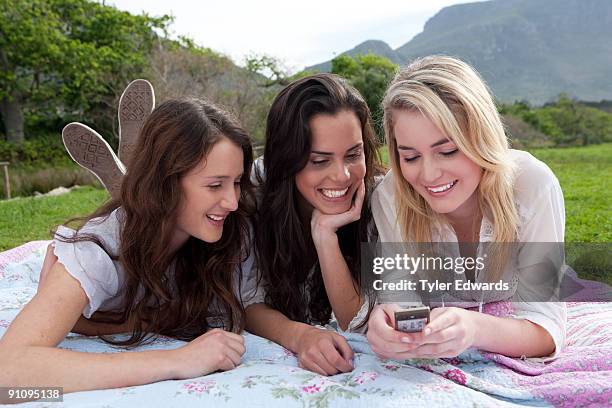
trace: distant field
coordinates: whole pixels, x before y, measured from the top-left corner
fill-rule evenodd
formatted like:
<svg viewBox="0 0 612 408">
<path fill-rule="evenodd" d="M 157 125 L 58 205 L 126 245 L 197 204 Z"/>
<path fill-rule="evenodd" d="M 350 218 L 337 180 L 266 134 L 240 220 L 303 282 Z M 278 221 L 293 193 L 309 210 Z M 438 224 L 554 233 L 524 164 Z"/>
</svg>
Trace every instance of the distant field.
<svg viewBox="0 0 612 408">
<path fill-rule="evenodd" d="M 530 150 L 533 155 L 547 163 L 558 177 L 564 192 L 566 211 L 566 242 L 589 242 L 608 243 L 612 242 L 612 143 L 585 147 L 540 149 Z M 0 251 L 11 248 L 32 240 L 49 239 L 49 230 L 60 223 L 72 217 L 86 215 L 109 198 L 105 191 L 89 187 L 82 187 L 68 194 L 56 197 L 23 198 L 0 202 Z M 386 160 L 386 148 L 381 151 Z"/>
</svg>

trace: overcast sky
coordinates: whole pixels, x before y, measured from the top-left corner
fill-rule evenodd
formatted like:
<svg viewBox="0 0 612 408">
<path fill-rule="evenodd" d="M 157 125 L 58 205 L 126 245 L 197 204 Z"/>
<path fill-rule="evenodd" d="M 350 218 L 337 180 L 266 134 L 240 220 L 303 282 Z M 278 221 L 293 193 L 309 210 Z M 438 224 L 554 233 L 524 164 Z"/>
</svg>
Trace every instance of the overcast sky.
<svg viewBox="0 0 612 408">
<path fill-rule="evenodd" d="M 266 0 L 220 0 L 206 1 L 184 0 L 104 0 L 106 4 L 138 14 L 144 12 L 154 16 L 170 14 L 176 18 L 171 28 L 174 35 L 185 35 L 195 40 L 199 44 L 228 55 L 239 64 L 247 54 L 267 54 L 281 59 L 290 71 L 295 72 L 307 66 L 328 60 L 368 39 L 377 39 L 385 41 L 393 48 L 401 46 L 421 31 L 426 21 L 444 7 L 454 4 L 474 2 L 474 0 L 315 0 L 284 1 Z"/>
</svg>

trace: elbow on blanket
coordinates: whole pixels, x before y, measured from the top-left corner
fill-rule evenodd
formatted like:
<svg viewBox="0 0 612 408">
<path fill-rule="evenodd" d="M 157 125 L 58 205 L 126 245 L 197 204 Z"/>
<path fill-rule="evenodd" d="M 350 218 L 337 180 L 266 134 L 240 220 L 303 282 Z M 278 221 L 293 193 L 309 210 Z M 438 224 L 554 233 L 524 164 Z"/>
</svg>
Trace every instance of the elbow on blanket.
<svg viewBox="0 0 612 408">
<path fill-rule="evenodd" d="M 544 329 L 545 334 L 543 335 L 545 339 L 544 342 L 543 347 L 545 351 L 544 351 L 543 355 L 544 357 L 553 355 L 556 351 L 556 345 L 553 338 L 549 332 Z"/>
<path fill-rule="evenodd" d="M 551 336 L 550 332 L 543 327 L 537 324 L 530 321 L 526 321 L 526 323 L 531 325 L 534 331 L 535 330 L 537 334 L 537 338 L 541 340 L 534 344 L 534 350 L 530 350 L 530 355 L 527 355 L 527 357 L 544 357 L 553 355 L 556 351 L 556 345 L 552 335 Z"/>
</svg>

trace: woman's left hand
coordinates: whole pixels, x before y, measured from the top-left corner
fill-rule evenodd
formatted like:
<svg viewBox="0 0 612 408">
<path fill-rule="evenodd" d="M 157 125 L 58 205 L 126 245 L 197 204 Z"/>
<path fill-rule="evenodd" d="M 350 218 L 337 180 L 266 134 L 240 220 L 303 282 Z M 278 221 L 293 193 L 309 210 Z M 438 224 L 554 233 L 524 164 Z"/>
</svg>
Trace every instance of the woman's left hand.
<svg viewBox="0 0 612 408">
<path fill-rule="evenodd" d="M 315 208 L 313 211 L 311 221 L 311 232 L 314 243 L 322 242 L 326 238 L 334 235 L 339 228 L 350 223 L 360 219 L 362 207 L 365 195 L 365 185 L 362 179 L 355 195 L 355 198 L 349 210 L 343 213 L 337 214 L 324 214 Z"/>
<path fill-rule="evenodd" d="M 449 358 L 456 357 L 468 348 L 473 346 L 476 337 L 477 325 L 475 321 L 476 312 L 471 311 L 455 307 L 443 307 L 432 309 L 430 317 L 430 322 L 421 333 L 411 333 L 406 335 L 416 347 L 412 350 L 404 354 L 403 358 Z"/>
</svg>

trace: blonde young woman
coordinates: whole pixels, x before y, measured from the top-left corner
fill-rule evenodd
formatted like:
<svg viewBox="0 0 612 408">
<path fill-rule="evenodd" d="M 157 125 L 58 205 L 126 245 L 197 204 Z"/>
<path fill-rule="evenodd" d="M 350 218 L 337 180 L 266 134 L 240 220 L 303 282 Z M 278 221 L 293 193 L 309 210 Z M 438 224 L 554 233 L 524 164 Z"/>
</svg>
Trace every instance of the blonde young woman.
<svg viewBox="0 0 612 408">
<path fill-rule="evenodd" d="M 498 254 L 502 266 L 471 277 L 472 281 L 491 281 L 505 273 L 529 279 L 535 247 L 525 243 L 563 242 L 565 217 L 562 191 L 557 179 L 548 167 L 528 153 L 509 149 L 502 123 L 487 87 L 472 67 L 457 59 L 441 56 L 432 56 L 417 60 L 399 72 L 392 82 L 384 98 L 384 120 L 391 170 L 372 195 L 372 209 L 381 242 L 454 242 L 462 257 L 475 256 L 481 250 L 462 244 L 479 242 L 514 243 Z M 522 301 L 513 303 L 513 314 L 506 318 L 480 313 L 482 302 L 474 298 L 432 309 L 430 321 L 421 333 L 405 333 L 395 330 L 393 315 L 401 307 L 397 304 L 379 304 L 370 315 L 368 337 L 373 350 L 381 357 L 394 359 L 454 357 L 471 347 L 515 357 L 555 357 L 564 346 L 566 313 L 563 303 L 537 302 L 519 297 Z M 488 301 L 515 299 L 520 279 L 508 279 L 508 290 L 498 292 Z"/>
</svg>

